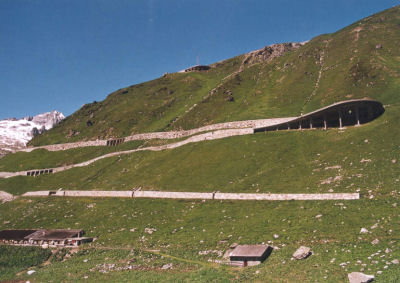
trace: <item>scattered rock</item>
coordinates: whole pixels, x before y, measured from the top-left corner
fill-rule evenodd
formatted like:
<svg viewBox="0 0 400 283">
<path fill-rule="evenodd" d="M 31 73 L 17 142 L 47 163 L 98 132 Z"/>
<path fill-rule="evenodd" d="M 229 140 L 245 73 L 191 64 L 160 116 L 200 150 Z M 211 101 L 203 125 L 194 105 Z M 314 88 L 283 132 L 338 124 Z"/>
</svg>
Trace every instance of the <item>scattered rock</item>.
<svg viewBox="0 0 400 283">
<path fill-rule="evenodd" d="M 151 234 L 157 230 L 154 228 L 145 228 L 145 233 Z"/>
<path fill-rule="evenodd" d="M 392 162 L 394 164 L 398 161 L 395 159 L 393 159 Z"/>
<path fill-rule="evenodd" d="M 37 271 L 34 270 L 30 270 L 26 272 L 28 273 L 26 274 L 31 275 Z"/>
<path fill-rule="evenodd" d="M 364 234 L 370 232 L 365 228 L 361 228 L 360 233 L 360 234 Z"/>
<path fill-rule="evenodd" d="M 117 264 L 111 263 L 107 263 L 109 264 L 103 263 L 105 264 L 99 264 L 89 270 L 92 272 L 97 271 L 101 273 L 108 273 L 112 271 L 123 271 L 136 269 L 139 268 L 135 265 L 127 264 L 129 265 L 123 266 L 118 266 Z"/>
<path fill-rule="evenodd" d="M 360 272 L 353 272 L 349 274 L 348 273 L 348 278 L 350 283 L 366 283 L 371 282 L 374 280 L 374 276 L 372 275 L 367 275 Z"/>
<path fill-rule="evenodd" d="M 391 249 L 387 248 L 385 249 L 385 253 L 391 253 L 393 251 Z"/>
<path fill-rule="evenodd" d="M 0 191 L 0 202 L 4 202 L 2 203 L 6 202 L 11 201 L 15 198 L 14 197 L 13 195 L 3 191 Z"/>
<path fill-rule="evenodd" d="M 311 249 L 308 247 L 302 246 L 298 248 L 293 255 L 293 258 L 298 259 L 296 260 L 304 259 L 308 257 L 312 254 Z"/>
<path fill-rule="evenodd" d="M 382 49 L 383 48 L 382 44 L 377 44 L 376 47 L 376 49 Z"/>
<path fill-rule="evenodd" d="M 393 264 L 399 264 L 399 260 L 397 259 L 395 259 L 391 261 Z"/>
<path fill-rule="evenodd" d="M 48 244 L 44 244 L 41 246 L 44 250 L 45 249 L 49 248 L 49 245 Z"/>
<path fill-rule="evenodd" d="M 237 247 L 238 245 L 238 243 L 234 243 L 230 245 L 229 248 L 233 249 Z"/>
<path fill-rule="evenodd" d="M 334 165 L 336 166 L 331 166 L 323 168 L 326 170 L 333 169 L 341 169 L 341 166 L 339 165 Z"/>
<path fill-rule="evenodd" d="M 380 242 L 379 239 L 376 239 L 372 241 L 371 244 L 374 245 L 380 244 L 378 243 Z"/>
<path fill-rule="evenodd" d="M 163 271 L 164 270 L 167 269 L 171 269 L 172 267 L 172 263 L 169 263 L 162 266 Z"/>
<path fill-rule="evenodd" d="M 376 229 L 378 227 L 378 223 L 375 223 L 374 225 L 369 228 L 373 229 Z"/>
<path fill-rule="evenodd" d="M 318 215 L 316 215 L 315 218 L 321 218 L 323 216 L 320 214 Z"/>
<path fill-rule="evenodd" d="M 361 159 L 360 163 L 367 163 L 371 162 L 371 159 L 363 159 L 365 158 Z"/>
<path fill-rule="evenodd" d="M 131 227 L 130 232 L 135 232 L 137 228 L 132 228 Z"/>
<path fill-rule="evenodd" d="M 279 236 L 278 234 L 274 234 L 273 236 L 276 240 L 277 238 L 278 240 Z"/>
</svg>

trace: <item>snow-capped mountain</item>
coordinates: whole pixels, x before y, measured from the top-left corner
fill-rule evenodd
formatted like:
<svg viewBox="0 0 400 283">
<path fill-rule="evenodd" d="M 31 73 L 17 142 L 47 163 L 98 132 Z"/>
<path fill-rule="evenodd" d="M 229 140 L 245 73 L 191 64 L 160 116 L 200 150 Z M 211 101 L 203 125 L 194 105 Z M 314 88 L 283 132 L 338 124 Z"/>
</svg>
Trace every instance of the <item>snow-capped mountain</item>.
<svg viewBox="0 0 400 283">
<path fill-rule="evenodd" d="M 16 119 L 14 118 L 10 119 L 0 120 L 0 150 L 7 151 L 12 151 L 18 148 L 24 147 L 27 143 L 29 141 L 35 136 L 42 133 L 47 130 L 51 129 L 55 125 L 66 117 L 60 112 L 56 111 L 51 111 L 31 117 L 31 116 L 26 117 L 22 119 Z"/>
</svg>

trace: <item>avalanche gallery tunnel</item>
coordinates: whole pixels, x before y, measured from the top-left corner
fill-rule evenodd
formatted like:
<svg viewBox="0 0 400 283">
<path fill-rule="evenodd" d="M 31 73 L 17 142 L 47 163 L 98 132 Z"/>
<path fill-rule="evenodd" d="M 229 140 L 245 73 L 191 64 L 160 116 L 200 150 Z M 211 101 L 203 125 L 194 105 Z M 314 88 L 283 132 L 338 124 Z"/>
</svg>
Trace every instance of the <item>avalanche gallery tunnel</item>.
<svg viewBox="0 0 400 283">
<path fill-rule="evenodd" d="M 322 129 L 333 128 L 342 128 L 346 126 L 351 126 L 363 124 L 372 121 L 384 113 L 384 107 L 380 102 L 368 99 L 353 99 L 355 100 L 342 101 L 309 113 L 280 124 L 253 129 L 255 133 L 260 132 L 296 129 L 311 129 L 318 128 Z"/>
</svg>

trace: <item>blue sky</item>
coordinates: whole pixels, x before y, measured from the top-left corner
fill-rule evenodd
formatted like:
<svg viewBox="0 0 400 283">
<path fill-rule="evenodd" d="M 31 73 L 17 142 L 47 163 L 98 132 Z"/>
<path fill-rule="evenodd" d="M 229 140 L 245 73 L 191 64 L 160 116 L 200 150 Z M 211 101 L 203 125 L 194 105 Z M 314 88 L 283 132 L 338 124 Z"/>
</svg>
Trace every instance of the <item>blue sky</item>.
<svg viewBox="0 0 400 283">
<path fill-rule="evenodd" d="M 28 116 L 57 109 L 67 115 L 77 110 L 85 103 L 103 100 L 108 94 L 117 89 L 156 78 L 167 72 L 174 72 L 195 64 L 197 55 L 201 64 L 208 64 L 235 56 L 273 43 L 306 41 L 319 34 L 333 32 L 367 16 L 399 4 L 400 0 L 307 0 L 303 1 L 275 0 L 198 0 L 112 0 L 0 0 L 0 118 Z"/>
</svg>

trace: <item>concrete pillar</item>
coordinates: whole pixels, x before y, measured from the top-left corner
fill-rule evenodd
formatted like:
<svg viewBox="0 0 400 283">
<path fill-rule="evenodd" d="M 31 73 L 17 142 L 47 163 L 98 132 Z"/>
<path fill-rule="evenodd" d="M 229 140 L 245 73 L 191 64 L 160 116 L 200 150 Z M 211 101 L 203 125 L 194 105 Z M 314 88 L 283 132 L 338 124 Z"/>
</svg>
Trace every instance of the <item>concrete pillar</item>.
<svg viewBox="0 0 400 283">
<path fill-rule="evenodd" d="M 342 114 L 341 110 L 338 111 L 339 117 L 339 128 L 343 128 L 342 119 Z"/>
<path fill-rule="evenodd" d="M 324 119 L 323 117 L 324 121 L 324 130 L 327 130 L 327 118 L 325 113 L 324 115 Z"/>
<path fill-rule="evenodd" d="M 288 130 L 290 130 L 290 124 L 287 124 Z"/>
<path fill-rule="evenodd" d="M 299 123 L 299 130 L 302 130 L 301 120 Z"/>
<path fill-rule="evenodd" d="M 314 128 L 313 127 L 312 118 L 310 116 L 310 129 Z"/>
<path fill-rule="evenodd" d="M 359 109 L 358 105 L 356 105 L 355 110 L 356 121 L 356 125 L 359 126 L 360 125 L 359 114 Z"/>
</svg>

